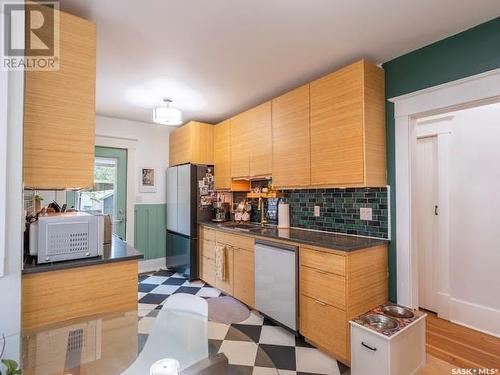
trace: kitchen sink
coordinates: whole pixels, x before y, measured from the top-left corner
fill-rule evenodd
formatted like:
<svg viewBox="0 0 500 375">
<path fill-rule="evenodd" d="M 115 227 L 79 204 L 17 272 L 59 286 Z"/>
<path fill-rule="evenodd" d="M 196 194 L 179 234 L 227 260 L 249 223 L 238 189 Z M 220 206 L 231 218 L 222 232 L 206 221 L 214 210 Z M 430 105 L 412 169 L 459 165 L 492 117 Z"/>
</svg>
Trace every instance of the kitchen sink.
<svg viewBox="0 0 500 375">
<path fill-rule="evenodd" d="M 359 318 L 363 323 L 376 329 L 383 330 L 389 330 L 394 329 L 398 327 L 397 321 L 392 318 L 379 314 L 368 314 L 364 315 Z"/>
<path fill-rule="evenodd" d="M 415 315 L 412 311 L 412 310 L 402 306 L 394 305 L 388 305 L 382 307 L 382 312 L 386 315 L 396 318 L 400 318 L 409 319 L 413 318 Z"/>
</svg>

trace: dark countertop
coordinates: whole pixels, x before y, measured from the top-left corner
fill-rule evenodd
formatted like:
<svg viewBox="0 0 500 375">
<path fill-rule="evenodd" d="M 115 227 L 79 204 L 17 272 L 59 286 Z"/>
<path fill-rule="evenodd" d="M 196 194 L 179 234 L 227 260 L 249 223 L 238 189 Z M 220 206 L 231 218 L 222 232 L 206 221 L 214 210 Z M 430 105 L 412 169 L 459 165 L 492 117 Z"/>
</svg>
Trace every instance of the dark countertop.
<svg viewBox="0 0 500 375">
<path fill-rule="evenodd" d="M 387 244 L 390 241 L 383 239 L 378 239 L 349 235 L 326 232 L 321 232 L 295 228 L 285 229 L 279 229 L 275 226 L 269 226 L 261 227 L 257 224 L 253 226 L 249 225 L 250 230 L 244 229 L 244 230 L 233 228 L 226 223 L 206 222 L 200 222 L 199 224 L 217 229 L 227 231 L 232 233 L 250 236 L 289 241 L 291 242 L 315 246 L 346 252 Z"/>
<path fill-rule="evenodd" d="M 31 264 L 25 264 L 21 274 L 29 274 L 75 268 L 117 262 L 132 260 L 137 259 L 141 259 L 145 256 L 133 247 L 127 244 L 127 243 L 115 236 L 112 236 L 112 243 L 104 246 L 103 255 L 98 257 L 80 259 L 57 262 L 40 264 L 39 265 Z"/>
</svg>

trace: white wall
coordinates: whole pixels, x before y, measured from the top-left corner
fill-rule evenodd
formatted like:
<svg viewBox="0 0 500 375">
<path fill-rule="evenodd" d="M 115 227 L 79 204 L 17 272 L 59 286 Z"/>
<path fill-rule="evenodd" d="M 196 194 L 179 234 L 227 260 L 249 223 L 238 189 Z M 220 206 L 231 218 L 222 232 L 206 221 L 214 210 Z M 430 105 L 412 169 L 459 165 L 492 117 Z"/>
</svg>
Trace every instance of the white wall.
<svg viewBox="0 0 500 375">
<path fill-rule="evenodd" d="M 499 197 L 500 187 L 500 104 L 493 104 L 456 112 L 452 125 L 450 203 L 450 291 L 451 297 L 467 306 L 451 308 L 451 313 L 458 308 L 469 309 L 475 305 L 489 309 L 492 314 L 496 311 L 496 322 L 491 322 L 489 330 L 500 336 L 500 295 L 498 289 L 500 285 L 500 201 Z M 466 313 L 462 312 L 459 318 L 467 323 L 468 318 Z M 480 320 L 481 315 L 474 318 Z"/>
<path fill-rule="evenodd" d="M 127 242 L 133 245 L 134 219 L 134 204 L 161 204 L 166 203 L 166 170 L 168 165 L 169 149 L 169 133 L 176 128 L 166 126 L 102 116 L 96 116 L 96 145 L 101 146 L 124 148 L 128 150 L 127 189 Z M 157 191 L 153 193 L 139 193 L 140 167 L 152 167 L 156 168 Z"/>
</svg>

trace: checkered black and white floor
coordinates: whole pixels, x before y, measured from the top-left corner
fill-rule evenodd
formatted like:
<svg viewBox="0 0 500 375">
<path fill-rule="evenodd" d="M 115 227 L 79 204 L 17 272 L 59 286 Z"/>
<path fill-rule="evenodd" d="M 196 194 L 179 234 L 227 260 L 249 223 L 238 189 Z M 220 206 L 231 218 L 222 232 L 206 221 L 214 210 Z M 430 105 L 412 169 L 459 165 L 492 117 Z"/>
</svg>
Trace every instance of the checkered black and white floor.
<svg viewBox="0 0 500 375">
<path fill-rule="evenodd" d="M 296 336 L 262 316 L 256 311 L 252 311 L 250 317 L 246 320 L 237 324 L 228 325 L 216 322 L 208 321 L 208 329 L 209 349 L 211 353 L 223 352 L 228 358 L 230 365 L 230 374 L 260 375 L 275 374 L 277 368 L 279 375 L 308 374 L 329 374 L 333 375 L 344 374 L 349 374 L 349 369 L 305 342 L 302 338 Z M 175 293 L 189 293 L 205 298 L 217 297 L 221 295 L 220 291 L 200 281 L 190 282 L 179 274 L 162 270 L 153 274 L 139 276 L 139 350 L 141 350 L 152 330 L 154 321 L 163 304 L 169 296 Z"/>
</svg>

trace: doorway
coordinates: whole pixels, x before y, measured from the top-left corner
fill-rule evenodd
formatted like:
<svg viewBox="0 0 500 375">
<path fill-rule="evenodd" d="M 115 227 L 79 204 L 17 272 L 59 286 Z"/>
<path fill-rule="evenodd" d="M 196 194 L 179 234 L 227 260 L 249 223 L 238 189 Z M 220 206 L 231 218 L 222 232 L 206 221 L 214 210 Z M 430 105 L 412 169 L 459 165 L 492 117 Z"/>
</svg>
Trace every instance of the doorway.
<svg viewBox="0 0 500 375">
<path fill-rule="evenodd" d="M 421 138 L 417 138 L 415 161 L 415 175 L 416 181 L 415 192 L 416 208 L 415 212 L 416 228 L 416 242 L 418 245 L 418 267 L 419 271 L 418 286 L 419 292 L 418 299 L 420 307 L 430 311 L 436 312 L 437 308 L 436 304 L 437 286 L 435 281 L 436 265 L 434 260 L 435 256 L 439 251 L 438 244 L 438 238 L 439 234 L 438 227 L 439 204 L 438 203 L 438 168 L 437 135 Z"/>
<path fill-rule="evenodd" d="M 80 211 L 106 214 L 110 215 L 112 222 L 112 233 L 124 240 L 126 239 L 126 232 L 127 212 L 126 208 L 127 194 L 127 150 L 118 148 L 105 147 L 95 146 L 94 188 L 90 190 L 84 190 L 73 193 L 68 193 L 67 198 L 68 202 Z"/>
</svg>

